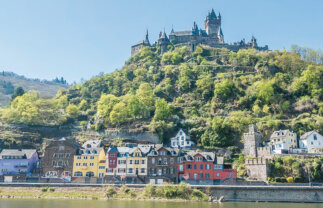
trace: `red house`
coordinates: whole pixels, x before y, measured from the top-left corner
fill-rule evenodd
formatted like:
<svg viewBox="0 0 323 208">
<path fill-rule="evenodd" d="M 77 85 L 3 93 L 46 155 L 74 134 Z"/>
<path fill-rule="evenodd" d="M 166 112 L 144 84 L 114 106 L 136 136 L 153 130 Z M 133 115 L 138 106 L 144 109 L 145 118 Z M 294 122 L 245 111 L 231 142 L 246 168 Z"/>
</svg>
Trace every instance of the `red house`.
<svg viewBox="0 0 323 208">
<path fill-rule="evenodd" d="M 230 169 L 224 169 L 224 164 L 223 166 L 224 161 L 223 157 L 217 157 L 214 153 L 208 152 L 189 152 L 179 157 L 179 162 L 178 166 L 179 174 L 179 179 L 185 182 L 195 184 L 217 184 L 226 179 L 234 178 L 238 177 L 237 176 L 236 170 Z"/>
<path fill-rule="evenodd" d="M 112 146 L 108 149 L 106 156 L 106 175 L 116 175 L 117 160 L 118 156 L 118 151 L 116 147 Z"/>
</svg>

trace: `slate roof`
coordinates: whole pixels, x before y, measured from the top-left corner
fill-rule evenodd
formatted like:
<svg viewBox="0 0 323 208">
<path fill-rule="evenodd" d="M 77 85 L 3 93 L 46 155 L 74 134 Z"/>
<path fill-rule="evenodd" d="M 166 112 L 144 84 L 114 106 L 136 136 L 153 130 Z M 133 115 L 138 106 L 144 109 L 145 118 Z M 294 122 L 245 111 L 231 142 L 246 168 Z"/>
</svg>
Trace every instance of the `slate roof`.
<svg viewBox="0 0 323 208">
<path fill-rule="evenodd" d="M 25 159 L 30 159 L 36 151 L 36 149 L 20 149 L 22 150 L 16 149 L 3 149 L 1 153 L 0 154 L 0 158 L 2 158 L 2 156 L 22 156 L 27 158 Z"/>
<path fill-rule="evenodd" d="M 288 130 L 281 130 L 277 131 L 274 131 L 271 136 L 270 138 L 280 137 L 284 137 L 289 133 L 287 132 L 291 132 Z M 285 134 L 283 135 L 278 135 L 277 137 L 276 133 L 281 133 L 282 132 Z M 291 133 L 293 133 L 292 131 Z"/>
<path fill-rule="evenodd" d="M 80 150 L 80 154 L 85 155 L 99 155 L 102 149 L 101 147 L 98 147 L 94 148 L 83 148 Z"/>
<path fill-rule="evenodd" d="M 188 152 L 182 157 L 184 157 L 184 161 L 194 161 L 194 157 L 199 154 L 200 155 L 203 157 L 203 161 L 214 162 L 215 162 L 216 158 L 216 157 L 215 153 L 211 152 Z"/>
<path fill-rule="evenodd" d="M 188 30 L 186 31 L 174 31 L 169 35 L 180 36 L 192 36 L 193 35 L 192 30 Z"/>
<path fill-rule="evenodd" d="M 302 140 L 307 139 L 307 137 L 311 135 L 313 133 L 319 134 L 320 135 L 318 132 L 314 131 L 311 131 L 307 132 L 302 135 L 301 135 L 300 139 Z"/>
</svg>

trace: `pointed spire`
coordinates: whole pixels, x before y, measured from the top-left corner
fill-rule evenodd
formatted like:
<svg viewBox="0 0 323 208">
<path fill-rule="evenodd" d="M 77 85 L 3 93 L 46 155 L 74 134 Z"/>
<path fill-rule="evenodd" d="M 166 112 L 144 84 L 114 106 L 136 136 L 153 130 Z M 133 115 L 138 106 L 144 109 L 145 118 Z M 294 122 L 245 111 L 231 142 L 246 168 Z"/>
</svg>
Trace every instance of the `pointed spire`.
<svg viewBox="0 0 323 208">
<path fill-rule="evenodd" d="M 146 39 L 148 42 L 149 39 L 148 28 L 146 31 Z"/>
<path fill-rule="evenodd" d="M 210 14 L 211 19 L 212 18 L 216 18 L 216 15 L 214 9 L 212 7 L 212 10 Z"/>
<path fill-rule="evenodd" d="M 221 15 L 219 11 L 218 18 L 219 19 L 221 19 Z"/>
</svg>

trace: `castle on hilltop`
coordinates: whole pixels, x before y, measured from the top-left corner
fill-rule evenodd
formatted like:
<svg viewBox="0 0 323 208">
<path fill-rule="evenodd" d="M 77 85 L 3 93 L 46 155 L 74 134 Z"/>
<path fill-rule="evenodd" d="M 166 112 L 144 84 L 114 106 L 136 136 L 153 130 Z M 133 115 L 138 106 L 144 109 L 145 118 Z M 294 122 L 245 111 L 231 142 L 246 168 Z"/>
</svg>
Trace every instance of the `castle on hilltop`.
<svg viewBox="0 0 323 208">
<path fill-rule="evenodd" d="M 258 46 L 256 38 L 253 35 L 250 42 L 246 42 L 245 39 L 238 42 L 232 44 L 228 44 L 224 42 L 224 37 L 223 32 L 221 26 L 221 14 L 216 15 L 216 14 L 213 8 L 208 14 L 205 20 L 205 30 L 199 28 L 195 21 L 191 30 L 180 31 L 176 31 L 172 29 L 170 34 L 167 36 L 166 32 L 160 32 L 158 41 L 153 44 L 150 44 L 148 33 L 148 29 L 147 31 L 145 40 L 140 41 L 136 44 L 131 47 L 131 55 L 134 55 L 139 52 L 141 48 L 147 46 L 151 47 L 158 46 L 160 47 L 160 53 L 164 53 L 167 49 L 168 45 L 174 45 L 187 46 L 194 50 L 196 46 L 201 44 L 206 45 L 217 48 L 226 48 L 233 51 L 237 51 L 240 49 L 254 48 L 258 50 L 268 50 L 268 46 L 260 47 Z"/>
</svg>

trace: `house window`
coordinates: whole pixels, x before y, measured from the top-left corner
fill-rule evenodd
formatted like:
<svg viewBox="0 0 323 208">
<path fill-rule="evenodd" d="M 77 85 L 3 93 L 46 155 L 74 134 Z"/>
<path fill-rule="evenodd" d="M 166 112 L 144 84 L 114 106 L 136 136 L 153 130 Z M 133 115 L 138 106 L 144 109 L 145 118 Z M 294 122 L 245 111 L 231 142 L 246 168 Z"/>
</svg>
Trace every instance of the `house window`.
<svg viewBox="0 0 323 208">
<path fill-rule="evenodd" d="M 201 170 L 203 170 L 203 164 L 201 164 L 200 167 Z"/>
<path fill-rule="evenodd" d="M 140 156 L 140 153 L 135 153 L 135 156 L 138 157 Z"/>
<path fill-rule="evenodd" d="M 135 164 L 139 164 L 139 160 L 135 160 Z"/>
<path fill-rule="evenodd" d="M 167 158 L 164 158 L 164 162 L 163 160 L 164 165 L 167 165 Z"/>
<path fill-rule="evenodd" d="M 94 158 L 94 156 L 90 156 L 90 160 L 93 160 Z"/>
<path fill-rule="evenodd" d="M 113 169 L 112 168 L 108 168 L 108 171 L 106 172 L 111 173 L 113 172 Z"/>
<path fill-rule="evenodd" d="M 70 153 L 66 153 L 65 156 L 65 158 L 70 158 Z"/>
<path fill-rule="evenodd" d="M 69 162 L 67 161 L 65 161 L 65 166 L 68 167 L 69 166 Z"/>
<path fill-rule="evenodd" d="M 313 145 L 313 141 L 312 140 L 311 145 Z"/>
<path fill-rule="evenodd" d="M 80 163 L 75 163 L 76 166 L 80 166 L 82 164 Z"/>
<path fill-rule="evenodd" d="M 83 159 L 86 160 L 89 158 L 86 156 L 84 156 Z"/>
<path fill-rule="evenodd" d="M 188 164 L 186 167 L 186 169 L 192 169 L 192 165 Z"/>
<path fill-rule="evenodd" d="M 83 167 L 84 165 L 86 168 L 87 164 L 88 163 L 83 163 Z"/>
<path fill-rule="evenodd" d="M 77 156 L 77 159 L 80 160 L 81 158 L 81 156 Z"/>
<path fill-rule="evenodd" d="M 99 169 L 105 169 L 105 166 L 99 166 Z"/>
<path fill-rule="evenodd" d="M 194 165 L 194 169 L 196 170 L 197 169 L 197 165 L 195 163 Z"/>
<path fill-rule="evenodd" d="M 57 156 L 57 154 L 55 152 L 53 155 L 53 158 L 56 158 Z"/>
<path fill-rule="evenodd" d="M 59 151 L 64 151 L 65 147 L 63 146 L 59 146 Z"/>
<path fill-rule="evenodd" d="M 145 168 L 141 168 L 141 173 L 145 173 Z"/>
<path fill-rule="evenodd" d="M 64 154 L 62 153 L 60 153 L 59 156 L 59 158 L 64 158 Z"/>
<path fill-rule="evenodd" d="M 203 179 L 203 173 L 201 173 L 200 176 L 201 179 Z"/>
<path fill-rule="evenodd" d="M 170 160 L 170 164 L 174 164 L 174 158 L 171 158 Z"/>
<path fill-rule="evenodd" d="M 314 140 L 317 140 L 317 136 L 318 135 L 314 134 Z"/>
<path fill-rule="evenodd" d="M 209 170 L 210 168 L 210 164 L 206 164 L 206 169 Z"/>
<path fill-rule="evenodd" d="M 56 166 L 56 161 L 52 161 L 52 166 Z"/>
<path fill-rule="evenodd" d="M 129 164 L 132 164 L 134 162 L 131 160 L 129 160 Z"/>
<path fill-rule="evenodd" d="M 152 158 L 152 164 L 155 164 L 155 158 Z"/>
<path fill-rule="evenodd" d="M 183 165 L 180 165 L 179 168 L 180 171 L 183 171 Z"/>
<path fill-rule="evenodd" d="M 206 179 L 209 179 L 210 178 L 210 174 L 208 173 L 206 173 L 205 176 Z"/>
<path fill-rule="evenodd" d="M 74 176 L 77 177 L 82 177 L 83 175 L 83 173 L 79 171 L 78 171 L 74 173 Z"/>
<path fill-rule="evenodd" d="M 218 177 L 221 175 L 218 173 L 215 175 Z"/>
<path fill-rule="evenodd" d="M 64 166 L 63 165 L 63 161 L 59 160 L 61 161 L 58 161 L 57 165 L 60 167 Z"/>
<path fill-rule="evenodd" d="M 133 173 L 133 169 L 131 168 L 129 168 L 128 171 L 128 173 Z"/>
<path fill-rule="evenodd" d="M 89 163 L 89 166 L 92 166 L 90 167 L 94 166 L 94 163 Z"/>
<path fill-rule="evenodd" d="M 144 161 L 143 159 L 141 164 L 145 164 L 145 159 Z"/>
</svg>

